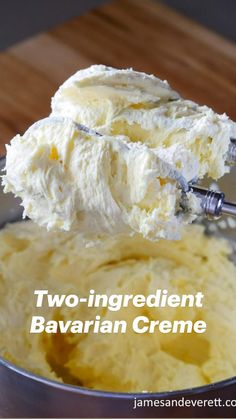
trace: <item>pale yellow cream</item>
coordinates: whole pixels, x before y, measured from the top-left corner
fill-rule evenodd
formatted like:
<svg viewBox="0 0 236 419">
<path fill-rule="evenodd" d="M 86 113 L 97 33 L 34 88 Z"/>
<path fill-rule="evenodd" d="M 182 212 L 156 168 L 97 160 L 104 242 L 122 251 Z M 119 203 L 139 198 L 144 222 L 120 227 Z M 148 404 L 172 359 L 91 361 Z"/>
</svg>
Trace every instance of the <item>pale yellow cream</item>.
<svg viewBox="0 0 236 419">
<path fill-rule="evenodd" d="M 201 226 L 186 227 L 182 240 L 175 242 L 161 241 L 154 243 L 137 236 L 104 240 L 99 246 L 87 249 L 81 247 L 81 242 L 78 236 L 71 233 L 49 233 L 30 222 L 22 222 L 7 227 L 0 232 L 0 355 L 22 367 L 46 377 L 95 389 L 128 392 L 133 391 L 157 391 L 174 390 L 204 385 L 236 375 L 236 303 L 236 268 L 229 259 L 230 248 L 226 240 L 206 237 Z M 129 326 L 126 334 L 44 334 L 30 335 L 29 331 L 32 315 L 41 315 L 48 319 L 89 320 L 98 315 L 107 320 L 124 319 L 130 325 L 135 316 L 143 315 L 153 319 L 201 319 L 207 322 L 207 331 L 203 334 L 178 335 L 155 333 L 135 334 Z M 200 291 L 205 295 L 203 308 L 166 308 L 162 309 L 129 307 L 113 312 L 103 308 L 87 308 L 84 304 L 72 310 L 64 307 L 55 309 L 35 308 L 34 289 L 48 289 L 50 293 L 87 295 L 91 288 L 98 293 L 117 294 L 140 294 L 149 295 L 157 289 L 168 289 L 169 293 L 182 294 L 193 294 Z"/>
<path fill-rule="evenodd" d="M 24 214 L 39 224 L 55 230 L 77 231 L 85 242 L 97 241 L 103 237 L 125 234 L 130 235 L 137 233 L 150 240 L 167 239 L 171 240 L 181 238 L 182 226 L 193 221 L 201 212 L 200 201 L 190 191 L 184 198 L 184 206 L 182 192 L 190 181 L 207 176 L 217 179 L 230 170 L 225 161 L 231 137 L 236 138 L 236 124 L 225 115 L 218 115 L 211 109 L 182 98 L 165 82 L 154 76 L 129 69 L 122 70 L 100 65 L 95 65 L 79 71 L 62 84 L 52 99 L 52 112 L 49 117 L 35 124 L 22 136 L 17 135 L 7 147 L 6 166 L 6 173 L 3 179 L 5 193 L 10 191 L 21 198 L 24 208 Z M 79 129 L 76 123 L 82 123 L 90 129 L 97 130 L 102 136 L 98 135 L 94 132 L 88 135 Z M 183 205 L 187 211 L 183 212 Z"/>
</svg>

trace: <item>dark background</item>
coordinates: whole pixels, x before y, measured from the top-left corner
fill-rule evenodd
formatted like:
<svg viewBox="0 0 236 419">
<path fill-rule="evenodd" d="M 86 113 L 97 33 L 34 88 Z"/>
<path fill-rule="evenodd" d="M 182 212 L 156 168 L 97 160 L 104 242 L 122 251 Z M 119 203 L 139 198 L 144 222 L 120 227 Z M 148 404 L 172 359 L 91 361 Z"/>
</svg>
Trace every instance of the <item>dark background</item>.
<svg viewBox="0 0 236 419">
<path fill-rule="evenodd" d="M 71 18 L 84 13 L 88 10 L 110 0 L 0 0 L 0 49 L 2 50 L 38 32 L 46 30 Z M 230 39 L 236 42 L 236 0 L 154 0 L 159 1 L 172 7 L 184 14 Z"/>
</svg>

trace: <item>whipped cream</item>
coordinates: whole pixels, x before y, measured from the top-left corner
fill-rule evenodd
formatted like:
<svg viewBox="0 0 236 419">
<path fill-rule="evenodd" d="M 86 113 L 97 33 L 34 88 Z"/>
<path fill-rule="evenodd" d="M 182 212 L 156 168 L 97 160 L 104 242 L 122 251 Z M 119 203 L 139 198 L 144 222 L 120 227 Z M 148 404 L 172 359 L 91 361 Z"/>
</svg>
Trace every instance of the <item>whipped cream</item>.
<svg viewBox="0 0 236 419">
<path fill-rule="evenodd" d="M 216 179 L 229 170 L 225 160 L 231 137 L 236 136 L 236 124 L 228 119 L 227 115 L 218 115 L 206 106 L 199 106 L 190 101 L 182 99 L 168 84 L 153 76 L 127 69 L 119 70 L 99 65 L 78 72 L 67 80 L 58 90 L 52 100 L 52 112 L 50 117 L 35 124 L 22 136 L 17 135 L 7 147 L 6 175 L 2 177 L 6 192 L 13 192 L 22 199 L 24 214 L 48 229 L 74 230 L 81 234 L 81 238 L 87 242 L 109 235 L 138 233 L 151 240 L 180 238 L 183 224 L 192 222 L 201 210 L 199 200 L 191 193 L 187 193 L 184 201 L 188 208 L 188 213 L 181 212 L 182 196 L 182 188 L 193 179 L 200 178 L 206 175 Z M 88 132 L 81 130 L 78 124 L 83 124 L 93 130 Z"/>
<path fill-rule="evenodd" d="M 206 175 L 216 180 L 230 170 L 225 163 L 225 159 L 229 146 L 231 137 L 236 138 L 236 124 L 229 119 L 225 114 L 219 115 L 207 106 L 200 106 L 189 100 L 182 99 L 168 84 L 154 76 L 128 69 L 122 70 L 100 65 L 94 65 L 87 69 L 77 72 L 62 84 L 52 99 L 52 115 L 70 117 L 75 121 L 96 129 L 102 133 L 114 136 L 122 134 L 128 136 L 131 142 L 141 142 L 146 144 L 162 157 L 179 169 L 189 180 L 195 176 L 201 178 Z"/>
<path fill-rule="evenodd" d="M 84 236 L 92 240 L 105 235 L 139 233 L 151 239 L 179 237 L 181 225 L 184 219 L 183 215 L 176 215 L 181 197 L 181 190 L 177 179 L 179 174 L 166 162 L 161 160 L 155 153 L 144 144 L 130 142 L 128 138 L 123 136 L 100 136 L 95 133 L 90 134 L 80 130 L 78 126 L 71 120 L 67 118 L 56 119 L 52 118 L 47 118 L 35 124 L 22 136 L 16 136 L 7 148 L 6 170 L 8 174 L 2 179 L 5 186 L 5 192 L 13 191 L 16 195 L 21 197 L 24 208 L 24 213 L 39 224 L 50 229 L 76 230 Z M 193 216 L 190 214 L 185 217 L 187 222 Z"/>
</svg>

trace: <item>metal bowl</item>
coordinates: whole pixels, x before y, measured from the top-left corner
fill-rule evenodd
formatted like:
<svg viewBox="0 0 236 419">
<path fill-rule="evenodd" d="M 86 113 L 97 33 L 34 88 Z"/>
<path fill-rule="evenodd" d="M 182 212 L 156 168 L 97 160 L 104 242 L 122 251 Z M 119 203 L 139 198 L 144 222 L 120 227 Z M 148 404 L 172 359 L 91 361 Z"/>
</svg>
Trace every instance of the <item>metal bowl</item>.
<svg viewBox="0 0 236 419">
<path fill-rule="evenodd" d="M 91 417 L 200 417 L 235 417 L 236 400 L 232 407 L 223 406 L 227 400 L 236 399 L 236 376 L 217 383 L 200 387 L 171 392 L 159 393 L 120 393 L 99 391 L 63 384 L 43 378 L 17 367 L 0 357 L 0 417 Z M 0 226 L 3 227 L 5 223 L 21 219 L 22 211 L 19 200 L 14 198 L 12 194 L 4 194 L 0 189 Z M 234 169 L 231 174 L 226 176 L 220 186 L 232 200 L 236 200 L 236 192 L 235 188 L 236 170 Z M 202 407 L 193 404 L 198 401 L 211 400 L 221 398 L 222 407 L 212 407 L 208 406 Z M 176 400 L 174 407 L 155 407 L 154 400 L 159 401 Z M 145 407 L 134 408 L 134 399 L 141 400 L 148 400 Z M 236 231 L 225 230 L 223 235 L 236 238 Z M 184 406 L 184 400 L 191 400 L 193 405 L 189 407 Z M 0 170 L 4 168 L 5 160 L 3 156 L 0 160 Z M 178 400 L 179 406 L 176 406 Z"/>
</svg>

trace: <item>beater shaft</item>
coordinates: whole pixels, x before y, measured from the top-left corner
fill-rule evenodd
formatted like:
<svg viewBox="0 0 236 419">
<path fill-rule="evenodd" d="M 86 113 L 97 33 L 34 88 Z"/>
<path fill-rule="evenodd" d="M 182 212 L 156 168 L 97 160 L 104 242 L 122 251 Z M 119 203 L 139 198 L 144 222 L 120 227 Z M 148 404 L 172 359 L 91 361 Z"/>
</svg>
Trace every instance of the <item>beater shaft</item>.
<svg viewBox="0 0 236 419">
<path fill-rule="evenodd" d="M 223 214 L 227 215 L 236 216 L 236 203 L 230 202 L 225 202 L 225 194 L 221 192 L 209 190 L 208 189 L 200 188 L 196 186 L 190 185 L 190 189 L 195 195 L 201 199 L 201 205 L 204 212 L 207 217 L 218 219 Z"/>
</svg>

